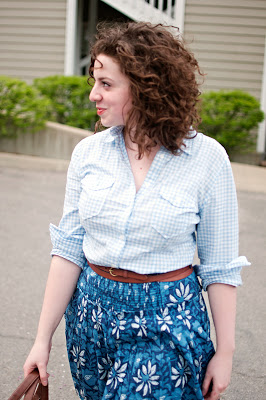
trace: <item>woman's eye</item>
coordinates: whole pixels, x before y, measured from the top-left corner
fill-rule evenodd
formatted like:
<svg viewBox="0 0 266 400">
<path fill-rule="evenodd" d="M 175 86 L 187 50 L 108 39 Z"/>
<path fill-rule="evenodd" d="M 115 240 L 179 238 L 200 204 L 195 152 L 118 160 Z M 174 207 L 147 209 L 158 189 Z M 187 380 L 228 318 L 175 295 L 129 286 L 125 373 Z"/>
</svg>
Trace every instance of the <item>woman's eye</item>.
<svg viewBox="0 0 266 400">
<path fill-rule="evenodd" d="M 109 85 L 108 83 L 103 81 L 102 83 L 104 87 L 110 87 L 110 83 Z"/>
</svg>

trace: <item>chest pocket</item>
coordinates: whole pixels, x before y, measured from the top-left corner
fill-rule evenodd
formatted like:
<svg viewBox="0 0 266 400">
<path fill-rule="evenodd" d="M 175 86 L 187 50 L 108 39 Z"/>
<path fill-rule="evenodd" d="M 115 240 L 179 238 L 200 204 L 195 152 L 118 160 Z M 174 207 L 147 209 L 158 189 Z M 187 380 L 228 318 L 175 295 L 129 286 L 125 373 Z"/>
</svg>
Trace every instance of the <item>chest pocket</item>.
<svg viewBox="0 0 266 400">
<path fill-rule="evenodd" d="M 82 188 L 79 203 L 79 211 L 80 217 L 84 220 L 96 216 L 100 213 L 108 195 L 115 181 L 113 177 L 109 176 L 87 175 L 81 182 Z"/>
<path fill-rule="evenodd" d="M 176 187 L 163 187 L 160 191 L 157 206 L 153 212 L 152 223 L 153 228 L 162 236 L 166 239 L 174 237 L 181 236 L 185 233 L 193 231 L 196 223 L 198 222 L 198 206 L 196 200 L 186 193 L 176 189 Z"/>
</svg>

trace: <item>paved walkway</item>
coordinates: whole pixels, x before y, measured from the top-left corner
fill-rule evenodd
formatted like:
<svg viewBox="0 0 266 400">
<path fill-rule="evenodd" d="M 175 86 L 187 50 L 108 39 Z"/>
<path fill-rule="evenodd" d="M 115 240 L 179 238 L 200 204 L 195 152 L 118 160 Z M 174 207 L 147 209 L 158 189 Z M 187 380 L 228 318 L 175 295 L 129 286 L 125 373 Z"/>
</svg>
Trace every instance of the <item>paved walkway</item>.
<svg viewBox="0 0 266 400">
<path fill-rule="evenodd" d="M 68 161 L 51 160 L 0 153 L 0 186 L 1 190 L 0 203 L 0 270 L 1 274 L 0 287 L 1 292 L 0 309 L 1 316 L 0 337 L 0 368 L 1 372 L 0 383 L 1 400 L 7 399 L 15 387 L 22 379 L 22 365 L 34 341 L 50 260 L 49 252 L 51 248 L 48 227 L 50 222 L 57 224 L 61 216 Z M 245 269 L 242 273 L 244 284 L 238 291 L 237 332 L 236 337 L 237 348 L 234 361 L 234 367 L 231 385 L 223 399 L 228 400 L 265 400 L 266 386 L 266 314 L 265 310 L 266 298 L 266 270 L 265 266 L 266 252 L 266 168 L 237 164 L 232 164 L 238 192 L 240 220 L 240 254 L 245 254 L 252 263 L 252 267 Z M 62 322 L 55 334 L 49 367 L 50 377 L 50 400 L 77 400 L 70 375 L 65 347 L 64 326 Z"/>
<path fill-rule="evenodd" d="M 237 190 L 241 191 L 245 191 L 257 193 L 266 193 L 266 167 L 262 167 L 244 164 L 232 163 L 232 167 L 236 184 Z"/>
</svg>

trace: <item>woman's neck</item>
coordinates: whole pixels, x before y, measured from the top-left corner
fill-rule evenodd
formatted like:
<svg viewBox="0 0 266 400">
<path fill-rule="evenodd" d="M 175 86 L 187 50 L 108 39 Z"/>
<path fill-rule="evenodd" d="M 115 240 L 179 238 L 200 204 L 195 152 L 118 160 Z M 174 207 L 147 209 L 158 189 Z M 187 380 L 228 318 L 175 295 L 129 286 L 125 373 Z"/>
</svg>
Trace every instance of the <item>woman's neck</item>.
<svg viewBox="0 0 266 400">
<path fill-rule="evenodd" d="M 139 159 L 139 148 L 137 143 L 133 142 L 129 136 L 127 134 L 125 138 L 124 137 L 125 145 L 126 149 L 128 153 L 134 154 L 136 159 Z M 153 159 L 160 148 L 160 145 L 157 145 L 150 148 L 150 151 L 145 152 L 143 156 L 145 158 L 149 158 Z"/>
</svg>

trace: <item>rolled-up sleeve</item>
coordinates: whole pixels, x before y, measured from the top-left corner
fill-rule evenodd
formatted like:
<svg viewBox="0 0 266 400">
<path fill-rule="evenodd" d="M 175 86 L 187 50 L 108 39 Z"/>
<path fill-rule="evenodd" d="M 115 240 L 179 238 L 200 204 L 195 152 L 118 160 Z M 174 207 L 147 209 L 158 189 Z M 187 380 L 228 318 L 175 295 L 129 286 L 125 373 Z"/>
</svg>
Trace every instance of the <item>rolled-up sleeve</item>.
<svg viewBox="0 0 266 400">
<path fill-rule="evenodd" d="M 238 249 L 239 245 L 238 240 L 239 235 L 238 222 L 238 209 L 236 191 L 231 166 L 228 158 L 226 158 L 219 171 L 210 180 L 210 186 L 199 212 L 200 216 L 200 221 L 197 227 L 197 236 L 198 256 L 200 260 L 200 265 L 196 265 L 195 269 L 202 281 L 203 289 L 206 290 L 208 286 L 213 283 L 220 283 L 229 284 L 233 286 L 238 286 L 242 284 L 240 273 L 242 267 L 250 265 L 246 258 L 238 255 Z"/>
<path fill-rule="evenodd" d="M 83 250 L 83 240 L 85 231 L 80 222 L 78 207 L 81 189 L 80 177 L 77 170 L 78 150 L 78 145 L 73 153 L 68 171 L 65 197 L 63 215 L 58 227 L 50 223 L 50 234 L 53 247 L 50 255 L 58 255 L 76 264 L 83 269 L 86 263 L 86 259 Z"/>
</svg>

